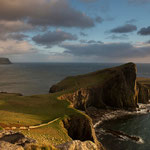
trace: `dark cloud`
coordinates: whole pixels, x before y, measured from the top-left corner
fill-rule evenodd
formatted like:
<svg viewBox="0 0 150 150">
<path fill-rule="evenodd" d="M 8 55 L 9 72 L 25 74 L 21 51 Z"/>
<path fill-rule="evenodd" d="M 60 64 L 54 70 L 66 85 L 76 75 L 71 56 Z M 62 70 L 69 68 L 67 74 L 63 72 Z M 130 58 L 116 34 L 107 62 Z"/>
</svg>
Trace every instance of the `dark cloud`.
<svg viewBox="0 0 150 150">
<path fill-rule="evenodd" d="M 52 47 L 54 45 L 60 44 L 62 42 L 68 40 L 77 40 L 77 37 L 76 36 L 66 32 L 59 30 L 55 31 L 52 32 L 50 31 L 44 34 L 40 35 L 40 34 L 33 37 L 32 40 L 38 44 L 41 45 L 48 47 Z"/>
<path fill-rule="evenodd" d="M 46 26 L 54 26 L 73 27 L 87 28 L 95 26 L 94 25 L 94 20 L 85 14 L 71 7 L 68 0 L 24 0 L 26 1 L 18 0 L 13 0 L 15 1 L 9 0 L 0 0 L 0 20 L 23 20 L 33 25 Z"/>
<path fill-rule="evenodd" d="M 140 29 L 138 32 L 138 34 L 142 35 L 146 35 L 144 36 L 149 35 L 150 35 L 150 26 L 146 28 L 145 27 Z"/>
<path fill-rule="evenodd" d="M 32 30 L 33 32 L 33 26 L 32 26 L 29 24 L 27 24 L 21 21 L 0 21 L 0 40 L 5 40 L 9 39 L 20 40 L 18 41 L 24 40 L 24 38 L 28 37 L 22 33 L 20 32 L 30 31 Z"/>
<path fill-rule="evenodd" d="M 120 26 L 110 30 L 110 32 L 115 33 L 127 33 L 132 32 L 137 30 L 137 27 L 134 25 L 130 24 L 126 24 L 122 26 Z"/>
<path fill-rule="evenodd" d="M 113 34 L 113 35 L 107 37 L 106 39 L 119 40 L 127 40 L 128 39 L 128 35 L 124 34 L 118 36 L 118 35 Z"/>
<path fill-rule="evenodd" d="M 80 40 L 81 43 L 86 43 L 90 44 L 103 43 L 101 41 L 89 40 L 90 41 L 84 40 Z"/>
<path fill-rule="evenodd" d="M 150 52 L 150 46 L 143 46 L 145 45 L 138 47 L 139 46 L 135 46 L 129 43 L 97 43 L 95 44 L 64 44 L 61 46 L 67 50 L 63 53 L 66 53 L 71 54 L 75 56 L 93 56 L 109 58 L 133 58 L 146 57 Z"/>
<path fill-rule="evenodd" d="M 99 16 L 98 16 L 95 18 L 96 22 L 101 23 L 103 22 L 103 19 Z"/>
<path fill-rule="evenodd" d="M 90 44 L 95 43 L 103 43 L 100 41 L 90 40 L 86 42 Z"/>
<path fill-rule="evenodd" d="M 20 33 L 14 33 L 12 34 L 8 34 L 7 39 L 14 39 L 20 41 L 25 40 L 23 39 L 28 38 L 28 36 L 24 34 Z"/>
<path fill-rule="evenodd" d="M 80 32 L 80 35 L 85 37 L 89 35 L 83 32 Z"/>
</svg>

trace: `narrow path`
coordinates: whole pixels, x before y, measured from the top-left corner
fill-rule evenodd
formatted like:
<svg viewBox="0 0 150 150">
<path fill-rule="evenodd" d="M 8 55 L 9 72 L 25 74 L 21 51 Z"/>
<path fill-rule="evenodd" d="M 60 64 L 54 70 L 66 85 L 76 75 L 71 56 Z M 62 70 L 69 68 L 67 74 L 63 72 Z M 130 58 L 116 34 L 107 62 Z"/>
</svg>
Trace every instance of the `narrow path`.
<svg viewBox="0 0 150 150">
<path fill-rule="evenodd" d="M 16 130 L 17 129 L 22 130 L 26 130 L 35 129 L 45 126 L 49 125 L 56 121 L 60 119 L 60 118 L 61 117 L 57 118 L 47 123 L 45 123 L 38 125 L 34 126 L 22 127 L 6 127 L 3 129 L 10 130 Z"/>
</svg>

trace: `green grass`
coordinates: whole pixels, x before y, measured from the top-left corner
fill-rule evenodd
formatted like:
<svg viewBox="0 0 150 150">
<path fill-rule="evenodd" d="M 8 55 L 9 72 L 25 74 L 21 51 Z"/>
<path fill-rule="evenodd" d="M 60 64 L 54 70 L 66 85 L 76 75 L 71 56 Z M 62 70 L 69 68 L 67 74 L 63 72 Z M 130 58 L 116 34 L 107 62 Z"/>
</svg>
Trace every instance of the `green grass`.
<svg viewBox="0 0 150 150">
<path fill-rule="evenodd" d="M 71 90 L 74 91 L 80 88 L 86 88 L 99 85 L 103 83 L 103 81 L 106 81 L 111 75 L 109 71 L 107 72 L 103 71 L 100 71 L 92 73 L 89 74 L 76 76 L 68 77 L 57 84 L 56 85 L 59 90 L 57 91 L 67 90 L 67 93 L 69 89 L 71 92 Z"/>
<path fill-rule="evenodd" d="M 65 101 L 58 101 L 57 99 L 57 95 L 55 94 L 49 95 L 51 94 L 45 95 L 31 96 L 27 97 L 23 96 L 16 96 L 4 94 L 1 94 L 0 97 L 0 121 L 1 119 L 0 123 L 3 123 L 7 125 L 9 124 L 20 125 L 27 125 L 25 126 L 39 124 L 44 123 L 57 118 L 59 117 L 63 117 L 64 115 L 73 113 L 74 111 L 73 109 L 68 107 L 70 105 L 69 102 Z"/>
<path fill-rule="evenodd" d="M 64 90 L 61 91 L 53 94 L 42 95 L 26 96 L 20 96 L 16 94 L 12 94 L 2 93 L 0 95 L 0 125 L 2 128 L 9 127 L 19 127 L 39 125 L 40 124 L 49 122 L 57 118 L 61 118 L 60 119 L 46 126 L 35 129 L 25 130 L 21 130 L 24 134 L 34 139 L 39 143 L 44 144 L 50 144 L 54 145 L 63 143 L 67 141 L 70 141 L 71 139 L 68 135 L 66 130 L 63 126 L 62 120 L 73 115 L 86 115 L 81 112 L 71 107 L 69 102 L 65 100 L 58 100 L 58 97 L 64 94 L 72 93 L 76 89 L 94 86 L 96 86 L 105 81 L 110 77 L 114 77 L 111 73 L 115 71 L 119 68 L 117 66 L 116 68 L 103 70 L 88 74 L 84 75 L 80 75 L 75 77 L 69 77 L 57 84 L 57 86 Z"/>
<path fill-rule="evenodd" d="M 57 121 L 47 126 L 42 127 L 40 128 L 34 129 L 27 131 L 29 130 L 23 130 L 22 133 L 28 136 L 29 137 L 30 137 L 37 140 L 38 143 L 47 144 L 57 145 L 63 143 L 67 142 L 65 141 L 70 141 L 71 139 L 68 135 L 66 130 L 67 129 L 63 128 L 62 121 L 60 120 Z"/>
<path fill-rule="evenodd" d="M 82 75 L 75 76 L 71 76 L 66 78 L 60 82 L 55 85 L 55 86 L 57 90 L 57 92 L 62 91 L 66 91 L 70 90 L 74 91 L 80 88 L 89 88 L 94 86 L 95 87 L 99 85 L 101 85 L 108 80 L 112 78 L 113 78 L 113 77 L 116 73 L 117 72 L 126 66 L 128 67 L 129 64 L 131 64 L 133 63 L 129 63 L 127 64 L 125 64 L 118 67 L 110 68 L 102 70 L 101 70 L 94 72 Z"/>
<path fill-rule="evenodd" d="M 82 115 L 79 111 L 75 109 L 70 107 L 70 103 L 68 101 L 62 100 L 58 100 L 57 97 L 61 95 L 62 95 L 62 93 L 59 93 L 55 94 L 40 95 L 30 96 L 21 96 L 10 94 L 0 94 L 0 126 L 3 127 L 14 127 L 37 125 L 51 121 L 57 118 L 61 118 L 57 121 L 52 123 L 52 124 L 36 129 L 25 130 L 21 130 L 24 134 L 35 139 L 40 143 L 45 144 L 59 144 L 72 139 L 68 136 L 68 135 L 66 130 L 63 127 L 62 122 L 61 120 L 66 117 L 68 117 L 72 115 Z"/>
</svg>

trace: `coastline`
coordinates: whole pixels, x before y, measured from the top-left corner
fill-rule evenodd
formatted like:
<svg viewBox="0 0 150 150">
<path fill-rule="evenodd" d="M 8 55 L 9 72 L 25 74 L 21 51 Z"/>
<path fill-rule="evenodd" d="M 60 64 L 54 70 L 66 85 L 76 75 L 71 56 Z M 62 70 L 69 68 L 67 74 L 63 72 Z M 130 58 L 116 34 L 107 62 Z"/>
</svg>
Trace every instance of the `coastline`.
<svg viewBox="0 0 150 150">
<path fill-rule="evenodd" d="M 97 109 L 93 107 L 88 109 L 86 113 L 92 118 L 95 131 L 98 138 L 102 136 L 100 135 L 110 135 L 119 140 L 124 141 L 130 141 L 134 142 L 138 144 L 143 144 L 144 142 L 144 140 L 139 136 L 134 135 L 130 135 L 124 132 L 118 130 L 108 129 L 103 127 L 104 124 L 108 124 L 110 121 L 114 120 L 127 118 L 129 116 L 141 115 L 145 115 L 150 113 L 150 100 L 148 104 L 144 104 L 138 103 L 139 109 L 138 107 L 135 111 L 131 111 L 119 109 L 114 110 L 112 109 L 106 109 L 108 110 L 102 109 Z"/>
<path fill-rule="evenodd" d="M 99 126 L 105 122 L 105 121 L 109 121 L 118 119 L 126 116 L 137 115 L 142 115 L 150 113 L 150 99 L 148 104 L 146 104 L 138 103 L 139 108 L 138 108 L 134 111 L 125 110 L 121 109 L 115 109 L 117 110 L 111 109 L 98 109 L 94 107 L 91 107 L 87 109 L 86 114 L 90 116 L 92 118 L 94 127 L 95 129 L 98 125 Z"/>
</svg>

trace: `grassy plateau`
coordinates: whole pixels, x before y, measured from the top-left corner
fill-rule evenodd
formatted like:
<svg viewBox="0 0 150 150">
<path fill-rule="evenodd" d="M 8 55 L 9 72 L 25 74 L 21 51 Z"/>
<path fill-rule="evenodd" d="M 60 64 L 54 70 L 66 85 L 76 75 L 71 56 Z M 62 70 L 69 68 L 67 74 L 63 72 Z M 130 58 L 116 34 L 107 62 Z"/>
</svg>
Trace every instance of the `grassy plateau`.
<svg viewBox="0 0 150 150">
<path fill-rule="evenodd" d="M 72 115 L 83 115 L 79 111 L 75 109 L 70 107 L 70 103 L 68 101 L 62 100 L 58 100 L 57 97 L 63 93 L 49 94 L 45 95 L 25 96 L 20 96 L 16 94 L 12 94 L 2 93 L 0 95 L 0 126 L 1 128 L 14 127 L 18 127 L 15 130 L 19 131 L 32 138 L 36 140 L 37 140 L 38 143 L 43 144 L 50 144 L 55 145 L 63 143 L 67 141 L 70 141 L 71 139 L 68 135 L 66 130 L 63 126 L 62 119 L 63 119 Z M 49 122 L 51 121 L 53 122 L 49 124 L 35 129 L 21 130 L 20 131 L 19 127 L 26 127 L 38 125 Z"/>
</svg>

